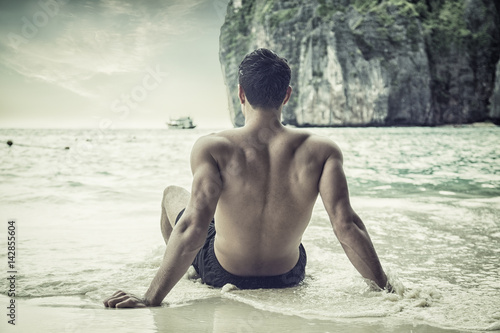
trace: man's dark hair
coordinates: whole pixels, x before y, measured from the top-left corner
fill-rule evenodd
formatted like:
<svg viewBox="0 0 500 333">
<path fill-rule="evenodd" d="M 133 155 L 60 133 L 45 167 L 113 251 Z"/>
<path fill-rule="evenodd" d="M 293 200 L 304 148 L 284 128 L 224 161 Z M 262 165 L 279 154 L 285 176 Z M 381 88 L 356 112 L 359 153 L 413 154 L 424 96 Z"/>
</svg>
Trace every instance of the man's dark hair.
<svg viewBox="0 0 500 333">
<path fill-rule="evenodd" d="M 286 92 L 291 80 L 291 70 L 286 59 L 279 56 L 272 51 L 264 48 L 261 48 L 247 54 L 239 66 L 239 83 L 245 93 L 247 100 L 253 107 L 267 109 L 271 108 L 276 109 L 280 107 L 286 95 Z"/>
</svg>

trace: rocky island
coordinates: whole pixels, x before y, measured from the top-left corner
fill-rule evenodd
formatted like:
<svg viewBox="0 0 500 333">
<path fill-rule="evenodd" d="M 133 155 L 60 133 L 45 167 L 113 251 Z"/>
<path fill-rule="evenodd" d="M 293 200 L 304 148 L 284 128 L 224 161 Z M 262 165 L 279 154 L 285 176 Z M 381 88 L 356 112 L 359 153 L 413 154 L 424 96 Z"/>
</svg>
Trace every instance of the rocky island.
<svg viewBox="0 0 500 333">
<path fill-rule="evenodd" d="M 292 69 L 292 85 L 294 92 L 290 101 L 283 111 L 283 123 L 297 126 L 432 126 L 450 124 L 463 124 L 485 121 L 500 122 L 500 2 L 488 0 L 233 0 L 228 3 L 226 18 L 220 33 L 220 60 L 224 78 L 228 91 L 229 108 L 234 126 L 242 126 L 244 122 L 237 97 L 238 65 L 246 53 L 260 47 L 270 48 L 287 58 Z"/>
</svg>

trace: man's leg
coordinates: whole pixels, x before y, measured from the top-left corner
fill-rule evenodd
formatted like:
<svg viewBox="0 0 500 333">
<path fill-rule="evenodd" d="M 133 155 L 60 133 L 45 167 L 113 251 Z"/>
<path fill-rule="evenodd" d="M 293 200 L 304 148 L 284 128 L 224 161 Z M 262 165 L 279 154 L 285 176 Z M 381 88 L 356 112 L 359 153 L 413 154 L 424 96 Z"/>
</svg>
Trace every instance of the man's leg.
<svg viewBox="0 0 500 333">
<path fill-rule="evenodd" d="M 165 188 L 161 205 L 161 231 L 166 244 L 167 243 L 173 228 L 175 224 L 175 220 L 178 215 L 182 209 L 186 208 L 190 198 L 190 193 L 185 189 L 181 187 L 172 185 Z"/>
<path fill-rule="evenodd" d="M 175 220 L 180 211 L 186 207 L 190 199 L 190 195 L 188 191 L 178 186 L 169 186 L 165 188 L 161 205 L 161 230 L 165 243 L 167 244 L 172 231 L 175 224 Z M 107 307 L 144 307 L 148 305 L 145 300 L 122 291 L 118 291 L 104 301 L 104 305 Z M 161 266 L 153 281 L 148 292 L 154 287 L 158 287 L 159 281 L 161 277 L 164 272 L 161 272 Z M 164 257 L 165 259 L 166 251 Z"/>
</svg>

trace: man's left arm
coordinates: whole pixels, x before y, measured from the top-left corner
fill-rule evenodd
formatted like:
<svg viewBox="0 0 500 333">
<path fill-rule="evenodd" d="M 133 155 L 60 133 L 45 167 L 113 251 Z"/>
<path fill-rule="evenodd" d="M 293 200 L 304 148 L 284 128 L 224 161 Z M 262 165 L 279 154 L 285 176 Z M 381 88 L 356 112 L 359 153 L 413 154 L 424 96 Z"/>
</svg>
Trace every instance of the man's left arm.
<svg viewBox="0 0 500 333">
<path fill-rule="evenodd" d="M 158 271 L 145 295 L 143 301 L 132 295 L 125 294 L 120 296 L 121 302 L 115 304 L 104 301 L 106 306 L 117 307 L 133 307 L 158 306 L 170 291 L 186 272 L 204 243 L 208 232 L 208 226 L 214 215 L 222 187 L 222 181 L 217 164 L 211 153 L 213 146 L 213 138 L 207 137 L 202 137 L 195 144 L 191 153 L 191 167 L 193 174 L 193 182 L 190 200 L 181 218 L 173 230 L 167 245 L 165 255 Z"/>
</svg>

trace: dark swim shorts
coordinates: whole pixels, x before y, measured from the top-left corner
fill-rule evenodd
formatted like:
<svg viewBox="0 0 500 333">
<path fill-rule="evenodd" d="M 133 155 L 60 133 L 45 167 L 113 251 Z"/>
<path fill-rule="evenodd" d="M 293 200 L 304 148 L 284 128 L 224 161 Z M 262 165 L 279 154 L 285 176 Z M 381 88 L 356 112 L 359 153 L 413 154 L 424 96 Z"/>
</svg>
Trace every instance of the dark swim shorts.
<svg viewBox="0 0 500 333">
<path fill-rule="evenodd" d="M 214 287 L 222 287 L 228 283 L 232 284 L 241 289 L 279 288 L 284 288 L 296 286 L 304 279 L 305 273 L 305 269 L 307 258 L 305 250 L 301 243 L 299 247 L 299 259 L 296 265 L 288 272 L 280 275 L 270 276 L 253 276 L 247 277 L 239 276 L 229 273 L 221 266 L 214 253 L 215 224 L 213 219 L 209 226 L 207 237 L 204 245 L 197 254 L 192 264 L 196 271 L 200 276 L 203 282 Z M 183 209 L 177 216 L 175 223 L 180 219 L 184 211 Z"/>
</svg>

